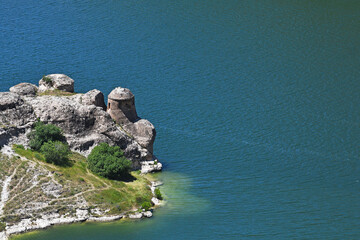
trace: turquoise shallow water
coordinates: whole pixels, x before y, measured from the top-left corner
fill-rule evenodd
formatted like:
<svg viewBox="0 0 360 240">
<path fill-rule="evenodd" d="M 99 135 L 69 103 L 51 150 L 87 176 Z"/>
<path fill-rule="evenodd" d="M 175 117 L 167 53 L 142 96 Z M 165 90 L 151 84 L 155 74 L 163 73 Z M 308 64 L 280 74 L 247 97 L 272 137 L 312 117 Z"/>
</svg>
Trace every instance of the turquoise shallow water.
<svg viewBox="0 0 360 240">
<path fill-rule="evenodd" d="M 57 227 L 38 233 L 25 235 L 19 239 L 143 239 L 145 235 L 149 239 L 360 239 L 360 169 L 359 165 L 360 149 L 360 41 L 360 1 L 285 0 L 174 1 L 142 1 L 5 1 L 1 1 L 0 20 L 0 72 L 1 92 L 15 84 L 24 81 L 36 83 L 44 73 L 64 73 L 76 80 L 75 90 L 82 93 L 97 87 L 107 95 L 116 86 L 129 87 L 135 95 L 138 113 L 153 122 L 158 132 L 154 151 L 165 166 L 165 172 L 159 176 L 167 183 L 162 190 L 167 194 L 168 206 L 156 211 L 154 218 L 139 222 L 121 222 L 102 224 L 81 224 Z"/>
</svg>

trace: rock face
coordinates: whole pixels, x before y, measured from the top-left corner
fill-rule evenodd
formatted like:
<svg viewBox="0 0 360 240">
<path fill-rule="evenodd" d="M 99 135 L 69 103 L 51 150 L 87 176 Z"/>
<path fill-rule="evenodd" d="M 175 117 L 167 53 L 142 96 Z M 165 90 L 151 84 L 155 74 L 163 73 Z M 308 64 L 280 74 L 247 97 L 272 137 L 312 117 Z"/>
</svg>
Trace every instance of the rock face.
<svg viewBox="0 0 360 240">
<path fill-rule="evenodd" d="M 74 92 L 74 80 L 67 76 L 68 75 L 60 74 L 51 74 L 44 77 L 49 81 L 45 81 L 43 77 L 39 82 L 39 92 L 44 92 L 50 90 L 55 90 L 55 89 L 68 92 Z"/>
<path fill-rule="evenodd" d="M 24 134 L 27 129 L 31 128 L 32 124 L 36 121 L 36 117 L 33 110 L 31 106 L 25 102 L 18 94 L 10 92 L 0 92 L 0 147 L 6 144 L 14 137 L 19 138 L 19 139 L 24 138 Z"/>
<path fill-rule="evenodd" d="M 35 96 L 38 90 L 38 87 L 36 85 L 28 83 L 21 83 L 19 84 L 14 86 L 10 88 L 10 92 L 15 93 L 21 95 L 30 95 Z"/>
<path fill-rule="evenodd" d="M 155 140 L 156 135 L 156 131 L 155 128 L 152 123 L 145 119 L 141 119 L 131 124 L 128 124 L 123 126 L 124 130 L 131 134 L 139 144 L 143 147 L 147 149 L 152 153 L 153 153 L 153 144 Z"/>
<path fill-rule="evenodd" d="M 70 96 L 55 96 L 47 95 L 37 96 L 29 94 L 20 94 L 13 92 L 4 92 L 0 93 L 0 147 L 6 144 L 13 143 L 27 145 L 28 141 L 26 134 L 31 131 L 31 128 L 38 119 L 44 123 L 53 124 L 62 129 L 71 149 L 86 156 L 91 152 L 92 148 L 100 143 L 105 142 L 111 145 L 117 145 L 123 150 L 126 157 L 132 161 L 133 165 L 133 169 L 142 169 L 142 172 L 148 172 L 161 169 L 161 164 L 153 157 L 152 146 L 156 134 L 155 129 L 151 123 L 144 119 L 138 119 L 135 108 L 133 94 L 128 90 L 117 89 L 117 93 L 123 93 L 124 103 L 134 103 L 128 108 L 132 110 L 122 112 L 124 116 L 131 116 L 130 119 L 126 117 L 127 125 L 116 125 L 110 114 L 103 110 L 106 108 L 103 95 L 99 90 L 92 90 L 85 94 L 77 94 Z M 73 91 L 73 80 L 62 74 L 52 74 L 47 76 L 53 80 L 53 84 L 50 88 L 68 91 Z M 40 79 L 40 83 L 39 91 L 45 91 L 50 87 Z M 121 99 L 115 97 L 108 102 L 115 104 L 121 102 Z M 115 111 L 123 111 L 120 109 L 114 109 Z M 11 89 L 19 88 L 18 85 Z"/>
<path fill-rule="evenodd" d="M 86 105 L 94 105 L 100 107 L 104 110 L 106 110 L 106 106 L 105 104 L 104 97 L 103 93 L 96 89 L 95 89 L 88 92 L 82 96 L 82 103 Z"/>
<path fill-rule="evenodd" d="M 151 153 L 153 153 L 153 144 L 155 140 L 156 134 L 155 128 L 148 120 L 144 119 L 140 119 L 137 114 L 135 106 L 135 98 L 133 94 L 129 89 L 125 88 L 118 87 L 111 92 L 108 97 L 108 104 L 107 111 L 117 124 L 121 125 L 126 132 L 133 136 L 136 141 L 143 147 L 147 149 Z"/>
</svg>

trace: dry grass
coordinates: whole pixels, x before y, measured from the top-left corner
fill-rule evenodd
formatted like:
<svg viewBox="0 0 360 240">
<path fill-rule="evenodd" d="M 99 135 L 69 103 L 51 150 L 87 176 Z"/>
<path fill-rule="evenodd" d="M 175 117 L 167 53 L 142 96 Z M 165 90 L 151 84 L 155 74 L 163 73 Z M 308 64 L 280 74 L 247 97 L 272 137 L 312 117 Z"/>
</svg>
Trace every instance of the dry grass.
<svg viewBox="0 0 360 240">
<path fill-rule="evenodd" d="M 88 170 L 87 165 L 86 158 L 77 153 L 71 153 L 70 158 L 71 166 L 58 166 L 51 164 L 45 162 L 41 153 L 26 149 L 18 145 L 13 145 L 15 152 L 29 160 L 23 161 L 17 158 L 17 164 L 13 163 L 9 164 L 4 163 L 0 169 L 8 173 L 14 171 L 14 164 L 17 166 L 17 171 L 10 186 L 11 190 L 10 199 L 5 207 L 7 215 L 15 215 L 23 208 L 29 207 L 28 214 L 33 217 L 45 212 L 57 212 L 62 214 L 74 212 L 80 202 L 86 201 L 88 209 L 97 208 L 104 212 L 107 211 L 105 215 L 111 215 L 124 213 L 141 207 L 142 203 L 151 200 L 152 194 L 149 187 L 150 183 L 150 176 L 143 176 L 137 171 L 131 173 L 134 180 L 127 182 L 111 180 L 95 175 Z M 56 197 L 44 193 L 42 187 L 52 181 L 62 186 L 61 195 Z M 33 202 L 41 202 L 46 203 L 42 209 L 31 210 Z M 34 185 L 34 179 L 35 174 L 37 185 Z"/>
</svg>

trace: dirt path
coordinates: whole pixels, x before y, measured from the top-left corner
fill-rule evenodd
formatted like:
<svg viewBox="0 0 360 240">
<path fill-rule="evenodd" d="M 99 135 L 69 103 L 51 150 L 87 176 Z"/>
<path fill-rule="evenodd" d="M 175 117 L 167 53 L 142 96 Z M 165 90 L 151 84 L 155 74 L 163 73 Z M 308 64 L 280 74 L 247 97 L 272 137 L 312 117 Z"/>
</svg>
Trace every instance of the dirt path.
<svg viewBox="0 0 360 240">
<path fill-rule="evenodd" d="M 3 182 L 1 195 L 0 206 L 0 216 L 4 215 L 3 214 L 3 210 L 5 205 L 8 200 L 10 191 L 9 192 L 8 188 L 10 184 L 12 179 L 16 173 L 17 169 L 16 167 L 13 172 L 10 176 L 6 177 L 6 178 Z"/>
</svg>

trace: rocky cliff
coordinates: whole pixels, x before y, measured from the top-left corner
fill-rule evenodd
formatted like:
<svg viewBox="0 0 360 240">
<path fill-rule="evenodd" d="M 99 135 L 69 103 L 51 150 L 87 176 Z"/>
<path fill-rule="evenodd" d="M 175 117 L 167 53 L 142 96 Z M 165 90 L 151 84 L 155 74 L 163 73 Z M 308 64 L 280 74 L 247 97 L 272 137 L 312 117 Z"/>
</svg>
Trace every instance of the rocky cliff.
<svg viewBox="0 0 360 240">
<path fill-rule="evenodd" d="M 136 118 L 127 119 L 128 113 L 125 108 L 118 108 L 117 111 L 124 116 L 124 121 L 120 122 L 112 118 L 111 114 L 111 110 L 106 108 L 103 94 L 98 90 L 92 90 L 84 94 L 78 94 L 74 93 L 74 80 L 63 74 L 52 74 L 43 77 L 39 82 L 39 87 L 29 83 L 22 83 L 10 88 L 10 92 L 0 92 L 0 146 L 8 145 L 13 143 L 27 145 L 27 140 L 26 135 L 37 120 L 47 123 L 54 124 L 62 129 L 72 150 L 86 156 L 91 152 L 92 148 L 102 142 L 105 142 L 111 145 L 119 145 L 124 152 L 126 157 L 132 161 L 134 170 L 140 169 L 144 172 L 149 172 L 157 170 L 161 170 L 161 163 L 158 162 L 153 154 L 153 144 L 156 134 L 154 126 L 148 121 L 144 119 L 140 119 L 136 114 Z M 126 92 L 133 96 L 129 89 L 121 88 L 115 88 L 116 92 Z M 136 113 L 135 105 L 129 106 Z"/>
</svg>

